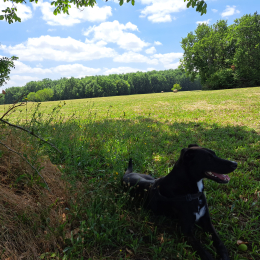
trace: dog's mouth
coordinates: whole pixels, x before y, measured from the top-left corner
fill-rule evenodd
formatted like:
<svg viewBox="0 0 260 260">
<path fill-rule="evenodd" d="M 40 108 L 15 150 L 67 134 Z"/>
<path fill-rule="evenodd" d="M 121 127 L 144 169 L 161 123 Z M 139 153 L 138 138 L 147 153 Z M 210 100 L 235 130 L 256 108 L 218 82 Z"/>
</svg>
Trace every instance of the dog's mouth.
<svg viewBox="0 0 260 260">
<path fill-rule="evenodd" d="M 205 174 L 207 177 L 207 178 L 215 181 L 219 183 L 228 183 L 230 181 L 230 177 L 228 175 L 216 173 L 214 172 L 205 172 Z"/>
</svg>

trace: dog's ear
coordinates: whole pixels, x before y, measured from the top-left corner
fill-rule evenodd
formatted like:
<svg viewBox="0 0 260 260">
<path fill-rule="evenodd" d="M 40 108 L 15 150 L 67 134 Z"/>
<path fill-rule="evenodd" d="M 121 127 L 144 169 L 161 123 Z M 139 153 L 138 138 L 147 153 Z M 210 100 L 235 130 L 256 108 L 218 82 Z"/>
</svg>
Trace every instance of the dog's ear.
<svg viewBox="0 0 260 260">
<path fill-rule="evenodd" d="M 195 144 L 191 144 L 187 146 L 189 147 L 187 148 L 195 147 L 199 147 L 199 145 Z"/>
<path fill-rule="evenodd" d="M 183 155 L 183 160 L 184 162 L 188 162 L 192 160 L 194 158 L 195 154 L 196 151 L 192 149 L 186 149 L 186 150 Z"/>
</svg>

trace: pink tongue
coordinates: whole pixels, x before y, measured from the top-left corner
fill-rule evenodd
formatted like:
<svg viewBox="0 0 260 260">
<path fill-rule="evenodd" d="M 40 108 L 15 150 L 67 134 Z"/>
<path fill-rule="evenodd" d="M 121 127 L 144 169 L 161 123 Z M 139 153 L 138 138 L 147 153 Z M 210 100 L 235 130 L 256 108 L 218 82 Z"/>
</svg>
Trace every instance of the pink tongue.
<svg viewBox="0 0 260 260">
<path fill-rule="evenodd" d="M 219 178 L 219 179 L 224 180 L 228 180 L 229 182 L 230 178 L 228 175 L 220 174 L 213 172 L 211 173 Z"/>
</svg>

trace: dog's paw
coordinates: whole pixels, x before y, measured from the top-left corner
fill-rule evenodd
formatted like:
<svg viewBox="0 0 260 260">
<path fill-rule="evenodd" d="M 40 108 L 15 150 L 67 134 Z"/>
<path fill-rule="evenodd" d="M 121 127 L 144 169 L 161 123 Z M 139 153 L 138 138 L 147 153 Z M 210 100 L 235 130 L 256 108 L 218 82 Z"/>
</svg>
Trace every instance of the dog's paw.
<svg viewBox="0 0 260 260">
<path fill-rule="evenodd" d="M 209 252 L 205 251 L 204 251 L 203 255 L 200 255 L 201 259 L 202 260 L 215 260 Z"/>
<path fill-rule="evenodd" d="M 217 249 L 217 253 L 220 255 L 220 259 L 223 260 L 230 260 L 229 255 L 228 257 L 228 252 L 226 248 L 222 243 Z"/>
<path fill-rule="evenodd" d="M 229 256 L 227 255 L 223 256 L 222 255 L 220 259 L 223 260 L 230 260 Z"/>
</svg>

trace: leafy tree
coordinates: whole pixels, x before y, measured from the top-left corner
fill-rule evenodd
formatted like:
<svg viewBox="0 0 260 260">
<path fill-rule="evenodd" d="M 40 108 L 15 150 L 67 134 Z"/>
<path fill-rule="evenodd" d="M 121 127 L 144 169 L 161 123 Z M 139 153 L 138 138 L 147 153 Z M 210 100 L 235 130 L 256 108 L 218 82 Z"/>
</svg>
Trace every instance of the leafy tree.
<svg viewBox="0 0 260 260">
<path fill-rule="evenodd" d="M 248 15 L 244 16 L 240 19 L 235 20 L 235 24 L 227 27 L 227 21 L 220 20 L 212 26 L 204 24 L 199 25 L 194 33 L 189 33 L 186 38 L 183 38 L 181 43 L 184 50 L 184 55 L 180 67 L 185 70 L 187 76 L 191 76 L 192 81 L 199 75 L 204 88 L 208 89 L 231 88 L 237 86 L 255 86 L 260 84 L 260 78 L 259 74 L 260 64 L 260 26 L 259 22 L 260 17 L 255 12 L 254 16 Z"/>
<path fill-rule="evenodd" d="M 249 87 L 253 86 L 260 85 L 260 29 L 260 16 L 257 12 L 252 15 L 245 15 L 239 19 L 235 19 L 235 24 L 231 28 L 231 32 L 229 36 L 229 40 L 235 39 L 235 50 L 233 58 L 231 63 L 234 65 L 234 78 L 238 81 L 238 86 L 245 87 Z"/>
<path fill-rule="evenodd" d="M 94 78 L 90 80 L 86 85 L 86 97 L 90 98 L 95 97 L 100 97 L 102 94 L 102 90 L 101 86 L 97 83 L 97 77 L 95 80 Z"/>
<path fill-rule="evenodd" d="M 65 82 L 65 87 L 63 95 L 63 99 L 75 99 L 80 98 L 80 85 L 78 83 L 79 80 L 73 77 L 72 77 Z"/>
<path fill-rule="evenodd" d="M 97 78 L 97 82 L 100 87 L 102 88 L 103 96 L 115 96 L 117 93 L 117 87 L 115 81 L 111 79 L 107 76 L 98 76 Z"/>
<path fill-rule="evenodd" d="M 160 72 L 164 77 L 165 78 L 165 82 L 163 88 L 165 88 L 160 91 L 171 91 L 171 89 L 173 85 L 176 81 L 176 77 L 175 75 L 177 70 L 169 69 L 170 70 L 160 71 Z M 154 71 L 150 72 L 153 73 L 153 72 Z M 182 71 L 181 74 L 183 74 Z"/>
<path fill-rule="evenodd" d="M 36 101 L 37 100 L 36 95 L 36 93 L 34 92 L 30 92 L 27 96 L 28 101 Z"/>
<path fill-rule="evenodd" d="M 185 3 L 187 1 L 188 3 L 187 2 L 187 7 L 188 9 L 191 5 L 192 8 L 196 7 L 196 11 L 201 13 L 201 15 L 206 14 L 207 10 L 207 6 L 206 2 L 202 0 L 184 0 Z"/>
<path fill-rule="evenodd" d="M 157 93 L 162 91 L 166 91 L 165 87 L 166 83 L 166 78 L 162 75 L 160 74 L 162 73 L 155 73 L 157 74 L 152 74 L 150 77 L 151 87 L 152 85 L 152 91 L 150 92 L 154 92 Z"/>
<path fill-rule="evenodd" d="M 134 94 L 138 94 L 151 93 L 152 91 L 151 83 L 147 73 L 139 72 L 135 73 L 132 73 L 131 78 L 131 83 L 133 84 L 133 88 Z"/>
<path fill-rule="evenodd" d="M 3 57 L 0 58 L 0 86 L 1 86 L 7 83 L 8 80 L 10 79 L 8 75 L 10 74 L 11 68 L 15 68 L 14 61 L 18 59 L 18 57 L 12 56 L 11 58 Z"/>
<path fill-rule="evenodd" d="M 227 27 L 225 21 L 219 21 L 211 27 L 205 24 L 200 24 L 195 31 L 195 34 L 189 33 L 187 37 L 183 39 L 181 43 L 184 50 L 184 56 L 181 62 L 182 69 L 183 67 L 189 76 L 190 75 L 193 81 L 198 73 L 201 78 L 202 84 L 206 84 L 207 79 L 221 67 L 223 67 L 225 60 L 232 58 L 227 55 L 227 53 L 223 57 L 222 53 L 225 52 L 225 43 L 226 39 L 224 34 Z"/>
<path fill-rule="evenodd" d="M 0 93 L 0 105 L 5 103 L 5 95 L 3 94 L 1 95 Z"/>
<path fill-rule="evenodd" d="M 130 84 L 126 81 L 122 79 L 120 79 L 116 81 L 117 93 L 119 95 L 129 95 L 130 93 Z"/>
<path fill-rule="evenodd" d="M 51 99 L 54 93 L 52 89 L 46 89 L 48 88 L 41 90 L 40 90 L 35 93 L 36 101 L 46 101 Z"/>
<path fill-rule="evenodd" d="M 9 90 L 7 92 L 6 90 L 5 99 L 5 103 L 7 104 L 11 104 L 18 100 L 18 99 L 23 93 L 23 89 L 19 87 L 12 87 L 7 89 Z"/>
</svg>

